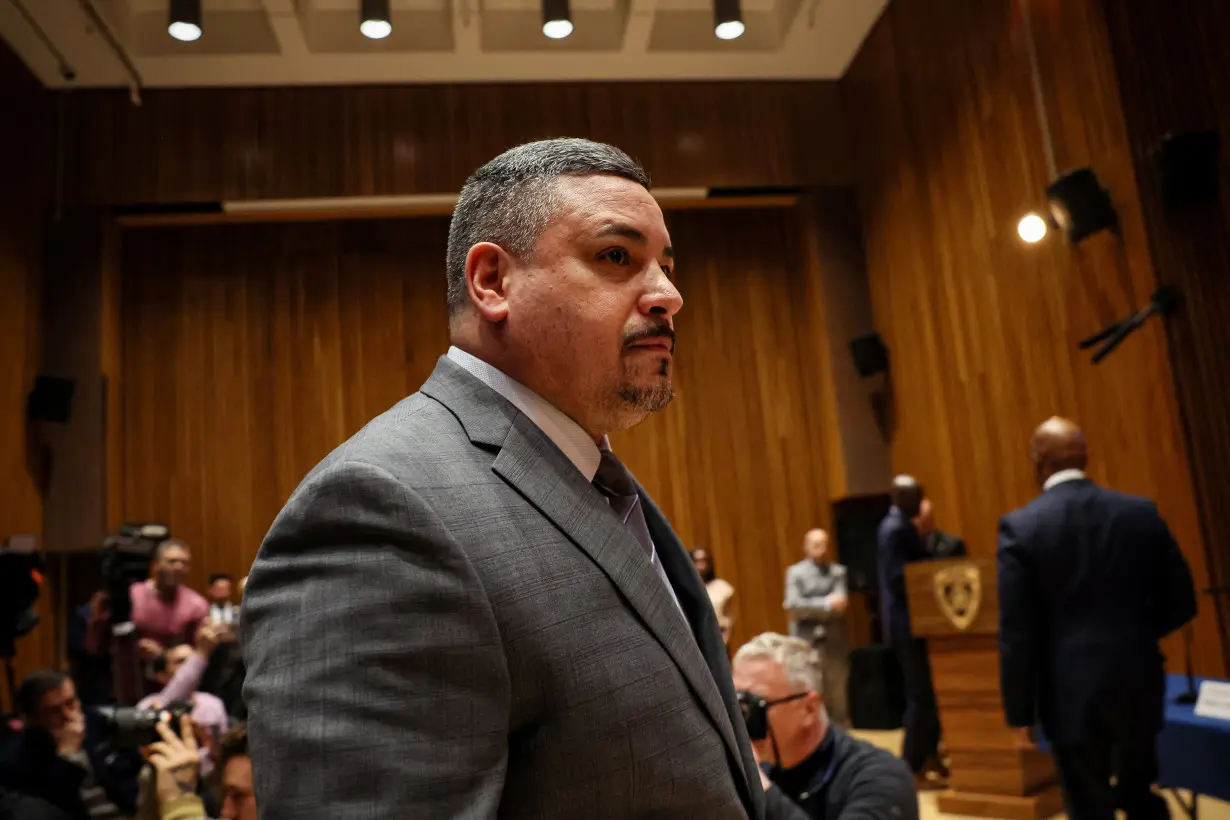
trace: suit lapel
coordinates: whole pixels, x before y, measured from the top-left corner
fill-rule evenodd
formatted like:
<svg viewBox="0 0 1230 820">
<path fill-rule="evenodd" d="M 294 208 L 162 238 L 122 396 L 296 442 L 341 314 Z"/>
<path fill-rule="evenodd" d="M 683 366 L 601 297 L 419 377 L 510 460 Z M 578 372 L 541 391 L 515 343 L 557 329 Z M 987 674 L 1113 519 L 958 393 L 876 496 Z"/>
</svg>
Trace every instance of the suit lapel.
<svg viewBox="0 0 1230 820">
<path fill-rule="evenodd" d="M 537 507 L 603 570 L 678 666 L 699 700 L 705 707 L 735 759 L 741 759 L 728 712 L 700 647 L 659 575 L 645 557 L 643 549 L 611 509 L 606 499 L 593 487 L 539 429 L 521 415 L 511 427 L 492 468 Z M 670 544 L 661 544 L 663 526 L 650 527 L 659 555 L 680 550 L 672 535 Z M 695 591 L 684 588 L 681 599 L 686 611 L 697 612 Z M 660 513 L 653 509 L 654 517 L 661 522 Z M 646 504 L 647 520 L 652 511 Z"/>
<path fill-rule="evenodd" d="M 714 689 L 715 702 L 706 703 L 735 761 L 740 763 L 740 785 L 745 791 L 749 804 L 754 806 L 747 777 L 756 767 L 750 752 L 750 742 L 746 736 L 746 728 L 734 689 L 731 669 L 718 622 L 707 592 L 689 556 L 665 517 L 642 487 L 641 493 L 648 525 L 660 560 L 690 621 L 695 643 L 708 670 L 707 680 Z"/>
<path fill-rule="evenodd" d="M 492 469 L 517 490 L 599 566 L 675 662 L 714 723 L 735 761 L 740 761 L 741 786 L 749 795 L 747 767 L 732 720 L 742 725 L 717 624 L 703 586 L 665 518 L 642 490 L 646 519 L 664 567 L 692 624 L 685 623 L 670 593 L 636 541 L 600 494 L 542 431 L 500 395 L 447 358 L 443 358 L 421 392 L 441 402 L 455 414 L 474 443 L 500 448 Z"/>
</svg>

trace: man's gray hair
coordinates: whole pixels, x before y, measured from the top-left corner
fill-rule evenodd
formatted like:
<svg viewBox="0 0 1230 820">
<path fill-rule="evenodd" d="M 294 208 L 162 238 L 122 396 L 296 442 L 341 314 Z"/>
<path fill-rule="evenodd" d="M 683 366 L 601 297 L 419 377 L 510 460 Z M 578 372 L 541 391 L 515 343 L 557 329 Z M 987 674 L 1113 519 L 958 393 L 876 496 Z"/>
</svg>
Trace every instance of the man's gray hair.
<svg viewBox="0 0 1230 820">
<path fill-rule="evenodd" d="M 609 175 L 628 179 L 648 189 L 651 183 L 644 169 L 620 149 L 606 144 L 575 138 L 559 138 L 528 143 L 507 150 L 478 169 L 463 186 L 450 223 L 446 265 L 449 314 L 453 315 L 466 304 L 465 261 L 471 246 L 483 242 L 492 242 L 519 259 L 525 259 L 531 254 L 540 235 L 559 206 L 555 191 L 555 181 L 564 176 Z"/>
<path fill-rule="evenodd" d="M 782 666 L 790 683 L 804 691 L 814 691 L 823 695 L 821 660 L 817 651 L 804 640 L 775 633 L 762 633 L 745 644 L 736 652 L 733 663 L 737 665 L 740 661 L 752 658 L 769 658 Z"/>
</svg>

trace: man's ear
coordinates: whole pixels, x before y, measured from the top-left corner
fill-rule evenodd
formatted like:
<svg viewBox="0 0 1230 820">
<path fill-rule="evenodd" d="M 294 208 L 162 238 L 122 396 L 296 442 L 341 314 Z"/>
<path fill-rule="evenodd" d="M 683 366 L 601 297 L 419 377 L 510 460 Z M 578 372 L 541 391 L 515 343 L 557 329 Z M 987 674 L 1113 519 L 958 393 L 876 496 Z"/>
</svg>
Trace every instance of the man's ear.
<svg viewBox="0 0 1230 820">
<path fill-rule="evenodd" d="M 466 282 L 469 299 L 484 320 L 493 324 L 501 322 L 507 318 L 509 310 L 506 289 L 506 277 L 511 266 L 511 257 L 504 249 L 494 243 L 484 242 L 473 245 L 467 253 L 465 267 Z"/>
<path fill-rule="evenodd" d="M 816 720 L 820 720 L 820 713 L 824 706 L 823 697 L 817 692 L 813 691 L 809 691 L 804 699 L 809 715 L 813 716 Z"/>
</svg>

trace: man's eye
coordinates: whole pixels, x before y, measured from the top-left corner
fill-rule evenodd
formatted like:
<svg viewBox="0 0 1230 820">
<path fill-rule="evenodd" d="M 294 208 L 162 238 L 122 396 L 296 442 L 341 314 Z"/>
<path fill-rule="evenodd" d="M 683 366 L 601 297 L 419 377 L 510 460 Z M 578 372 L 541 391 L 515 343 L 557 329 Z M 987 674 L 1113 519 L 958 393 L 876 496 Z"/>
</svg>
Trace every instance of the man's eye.
<svg viewBox="0 0 1230 820">
<path fill-rule="evenodd" d="M 612 248 L 601 253 L 600 258 L 610 261 L 618 265 L 627 265 L 630 261 L 630 255 L 626 249 L 622 248 Z"/>
</svg>

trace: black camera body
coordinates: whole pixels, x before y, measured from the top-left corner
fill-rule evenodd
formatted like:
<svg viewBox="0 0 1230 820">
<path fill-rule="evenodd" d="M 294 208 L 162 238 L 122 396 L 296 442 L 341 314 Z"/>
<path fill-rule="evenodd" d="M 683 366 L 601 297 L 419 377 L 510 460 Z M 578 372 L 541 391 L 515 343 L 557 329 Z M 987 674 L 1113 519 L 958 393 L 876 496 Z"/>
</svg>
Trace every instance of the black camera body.
<svg viewBox="0 0 1230 820">
<path fill-rule="evenodd" d="M 35 605 L 40 596 L 40 582 L 45 565 L 43 555 L 36 550 L 34 536 L 11 536 L 0 548 L 0 658 L 11 659 L 15 653 L 15 641 L 31 631 L 39 620 Z"/>
<path fill-rule="evenodd" d="M 162 740 L 156 729 L 159 723 L 167 723 L 172 732 L 179 736 L 181 717 L 191 714 L 192 708 L 188 702 L 176 701 L 164 707 L 156 709 L 143 709 L 132 707 L 101 706 L 94 709 L 102 719 L 108 739 L 117 747 L 132 748 L 150 745 Z"/>
<path fill-rule="evenodd" d="M 118 535 L 107 538 L 101 549 L 103 588 L 107 591 L 113 628 L 120 628 L 131 622 L 131 603 L 129 591 L 132 584 L 144 581 L 149 577 L 151 560 L 158 545 L 169 538 L 169 530 L 165 525 L 157 523 L 129 523 L 122 526 Z"/>
</svg>

